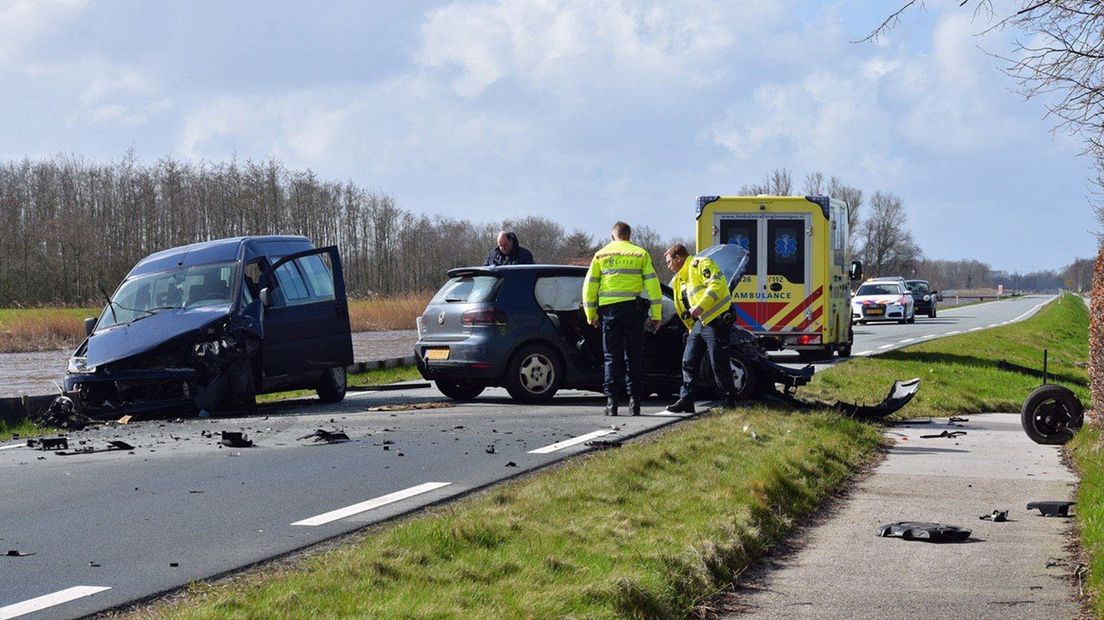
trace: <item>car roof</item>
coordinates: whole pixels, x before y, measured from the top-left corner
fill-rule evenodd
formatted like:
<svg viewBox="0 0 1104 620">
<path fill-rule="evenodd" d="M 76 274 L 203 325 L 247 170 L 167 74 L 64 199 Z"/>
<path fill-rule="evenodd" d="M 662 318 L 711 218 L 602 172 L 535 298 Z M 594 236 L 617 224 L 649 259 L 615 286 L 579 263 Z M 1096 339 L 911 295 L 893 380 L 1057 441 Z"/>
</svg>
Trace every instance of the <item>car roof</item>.
<svg viewBox="0 0 1104 620">
<path fill-rule="evenodd" d="M 140 260 L 131 271 L 129 275 L 135 275 L 160 271 L 177 266 L 187 266 L 221 262 L 236 261 L 241 255 L 242 245 L 251 246 L 262 244 L 282 246 L 289 250 L 303 249 L 310 246 L 310 239 L 301 236 L 266 235 L 268 236 L 247 236 L 212 240 L 171 248 L 153 253 Z"/>
<path fill-rule="evenodd" d="M 534 264 L 532 265 L 482 266 L 463 267 L 451 269 L 447 272 L 447 277 L 451 278 L 469 275 L 489 275 L 501 277 L 505 277 L 511 274 L 533 274 L 547 276 L 561 275 L 566 276 L 584 276 L 588 271 L 587 267 L 572 265 L 544 264 Z"/>
<path fill-rule="evenodd" d="M 906 283 L 928 283 L 928 281 L 923 279 L 909 279 L 911 280 L 906 280 Z"/>
</svg>

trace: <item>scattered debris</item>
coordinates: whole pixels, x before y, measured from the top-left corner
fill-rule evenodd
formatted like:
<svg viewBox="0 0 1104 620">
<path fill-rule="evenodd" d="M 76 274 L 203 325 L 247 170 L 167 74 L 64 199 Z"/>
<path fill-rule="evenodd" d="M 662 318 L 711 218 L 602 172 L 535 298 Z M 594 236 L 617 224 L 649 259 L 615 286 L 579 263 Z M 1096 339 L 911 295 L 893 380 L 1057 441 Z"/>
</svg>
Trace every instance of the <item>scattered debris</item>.
<svg viewBox="0 0 1104 620">
<path fill-rule="evenodd" d="M 921 435 L 920 438 L 954 438 L 968 434 L 966 431 L 949 431 L 945 430 L 938 434 Z"/>
<path fill-rule="evenodd" d="M 994 522 L 1006 522 L 1007 520 L 1008 510 L 993 510 L 991 514 L 979 516 L 979 520 L 988 520 Z"/>
<path fill-rule="evenodd" d="M 1027 510 L 1038 509 L 1043 517 L 1052 517 L 1057 516 L 1066 517 L 1070 516 L 1068 511 L 1070 507 L 1076 504 L 1076 502 L 1068 501 L 1041 501 L 1037 502 L 1031 502 L 1027 504 Z"/>
<path fill-rule="evenodd" d="M 90 446 L 84 446 L 68 451 L 54 451 L 55 454 L 61 456 L 69 456 L 83 454 L 89 454 L 112 451 L 127 451 L 134 450 L 135 447 L 121 440 L 113 440 L 108 442 L 108 447 L 97 449 Z"/>
<path fill-rule="evenodd" d="M 330 443 L 338 443 L 351 440 L 346 433 L 338 431 L 327 431 L 323 429 L 317 429 L 312 433 L 298 438 L 298 440 L 313 439 L 317 442 Z"/>
<path fill-rule="evenodd" d="M 129 424 L 133 417 L 132 415 L 125 415 L 121 417 L 115 422 L 121 425 L 125 425 Z"/>
<path fill-rule="evenodd" d="M 599 449 L 621 448 L 623 441 L 612 439 L 596 439 L 594 440 L 588 441 L 583 445 Z"/>
<path fill-rule="evenodd" d="M 179 567 L 179 563 L 177 562 L 171 562 L 170 561 L 169 566 L 174 568 Z"/>
<path fill-rule="evenodd" d="M 1045 565 L 1046 568 L 1066 566 L 1066 560 L 1058 558 L 1048 558 Z"/>
<path fill-rule="evenodd" d="M 452 404 L 445 402 L 429 402 L 425 403 L 393 404 L 368 408 L 364 411 L 379 412 L 434 409 L 448 408 L 452 407 Z"/>
<path fill-rule="evenodd" d="M 949 422 L 954 423 L 960 423 L 969 422 L 968 418 L 953 416 L 949 417 Z"/>
<path fill-rule="evenodd" d="M 880 526 L 878 533 L 879 537 L 900 537 L 906 540 L 921 540 L 933 542 L 955 542 L 967 540 L 970 536 L 971 530 L 956 526 L 937 523 L 923 522 L 897 522 Z"/>
<path fill-rule="evenodd" d="M 9 557 L 25 557 L 35 555 L 35 552 L 24 552 L 17 550 L 13 549 L 7 551 L 6 556 Z"/>
<path fill-rule="evenodd" d="M 102 567 L 102 565 L 94 561 L 89 561 L 88 565 L 91 567 Z"/>
<path fill-rule="evenodd" d="M 244 433 L 238 432 L 223 431 L 221 434 L 222 438 L 219 444 L 233 448 L 242 448 L 253 447 L 254 445 L 253 441 L 248 439 Z"/>
<path fill-rule="evenodd" d="M 496 450 L 495 446 L 496 445 L 493 444 L 486 446 L 485 451 L 489 454 L 495 454 Z"/>
<path fill-rule="evenodd" d="M 504 466 L 509 467 L 517 467 L 517 465 L 515 462 L 511 461 Z"/>
<path fill-rule="evenodd" d="M 68 450 L 68 441 L 67 437 L 56 437 L 54 438 L 28 439 L 26 445 L 27 447 L 45 451 L 58 450 Z"/>
</svg>

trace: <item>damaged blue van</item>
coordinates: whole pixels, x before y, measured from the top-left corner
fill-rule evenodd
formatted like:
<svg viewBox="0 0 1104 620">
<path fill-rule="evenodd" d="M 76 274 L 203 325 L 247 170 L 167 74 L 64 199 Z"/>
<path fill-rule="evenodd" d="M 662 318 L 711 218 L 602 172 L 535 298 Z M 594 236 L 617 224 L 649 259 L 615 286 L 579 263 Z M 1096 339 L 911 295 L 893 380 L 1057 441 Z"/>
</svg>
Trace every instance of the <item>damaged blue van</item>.
<svg viewBox="0 0 1104 620">
<path fill-rule="evenodd" d="M 256 394 L 292 389 L 314 389 L 324 402 L 340 402 L 346 393 L 346 369 L 353 361 L 348 307 L 339 253 L 335 246 L 316 248 L 308 238 L 297 236 L 255 236 L 210 241 L 161 251 L 144 258 L 127 275 L 97 319 L 86 319 L 87 337 L 70 358 L 63 391 L 74 412 L 91 418 L 110 419 L 126 415 L 213 412 L 253 408 Z"/>
</svg>

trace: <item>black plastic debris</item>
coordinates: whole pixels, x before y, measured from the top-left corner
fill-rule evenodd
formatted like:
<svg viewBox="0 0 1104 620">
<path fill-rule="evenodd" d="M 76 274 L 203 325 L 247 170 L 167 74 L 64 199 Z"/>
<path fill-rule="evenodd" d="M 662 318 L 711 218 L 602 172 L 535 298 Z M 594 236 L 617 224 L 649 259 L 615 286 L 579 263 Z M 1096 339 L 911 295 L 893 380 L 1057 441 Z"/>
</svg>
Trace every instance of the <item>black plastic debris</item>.
<svg viewBox="0 0 1104 620">
<path fill-rule="evenodd" d="M 517 465 L 515 462 L 511 461 L 504 466 L 509 467 L 517 467 Z"/>
<path fill-rule="evenodd" d="M 232 448 L 242 448 L 253 447 L 254 444 L 252 440 L 249 440 L 245 434 L 241 432 L 222 431 L 220 444 Z"/>
<path fill-rule="evenodd" d="M 486 446 L 485 451 L 489 454 L 494 454 L 496 453 L 496 449 L 494 444 L 493 444 Z"/>
<path fill-rule="evenodd" d="M 88 565 L 90 566 L 88 567 L 101 567 L 103 566 L 99 563 L 94 561 L 89 561 Z"/>
<path fill-rule="evenodd" d="M 598 449 L 605 449 L 620 448 L 622 445 L 622 441 L 611 439 L 598 439 L 585 442 L 586 446 Z"/>
<path fill-rule="evenodd" d="M 920 438 L 954 438 L 968 434 L 966 431 L 949 431 L 945 430 L 938 434 L 920 435 Z"/>
<path fill-rule="evenodd" d="M 979 520 L 986 520 L 994 522 L 1006 522 L 1007 520 L 1008 510 L 993 510 L 991 514 L 979 516 Z"/>
<path fill-rule="evenodd" d="M 954 423 L 958 423 L 969 422 L 968 418 L 953 416 L 949 418 L 949 422 Z"/>
<path fill-rule="evenodd" d="M 47 451 L 58 450 L 68 450 L 68 441 L 67 437 L 55 437 L 53 438 L 28 439 L 26 446 L 30 448 Z"/>
<path fill-rule="evenodd" d="M 104 448 L 94 448 L 90 446 L 84 446 L 68 451 L 54 451 L 55 454 L 61 456 L 68 456 L 84 454 L 90 454 L 113 451 L 127 451 L 134 450 L 135 447 L 126 442 L 119 440 L 113 440 L 108 442 L 108 446 Z"/>
<path fill-rule="evenodd" d="M 36 554 L 33 552 L 24 552 L 17 550 L 13 549 L 7 551 L 6 556 L 9 557 L 25 557 L 30 556 Z"/>
<path fill-rule="evenodd" d="M 952 525 L 946 525 L 938 523 L 922 522 L 896 522 L 880 526 L 878 533 L 879 537 L 899 537 L 906 540 L 920 540 L 932 542 L 953 542 L 964 541 L 970 537 L 971 530 Z"/>
<path fill-rule="evenodd" d="M 351 440 L 346 433 L 338 431 L 327 431 L 323 429 L 317 429 L 312 433 L 298 438 L 298 440 L 313 439 L 317 442 L 328 443 L 338 443 Z"/>
<path fill-rule="evenodd" d="M 1027 504 L 1027 510 L 1038 509 L 1043 517 L 1052 517 L 1056 516 L 1069 517 L 1069 507 L 1073 506 L 1077 502 L 1067 501 L 1040 501 L 1038 502 L 1031 502 Z"/>
</svg>

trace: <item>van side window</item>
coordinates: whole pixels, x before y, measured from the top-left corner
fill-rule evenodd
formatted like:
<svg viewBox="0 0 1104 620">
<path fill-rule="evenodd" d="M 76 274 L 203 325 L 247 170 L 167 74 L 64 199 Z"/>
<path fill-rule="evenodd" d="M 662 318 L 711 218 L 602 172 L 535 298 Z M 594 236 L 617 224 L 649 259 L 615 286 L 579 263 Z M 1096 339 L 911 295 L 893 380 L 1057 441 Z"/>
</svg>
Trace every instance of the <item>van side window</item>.
<svg viewBox="0 0 1104 620">
<path fill-rule="evenodd" d="M 282 265 L 275 270 L 274 274 L 280 285 L 277 289 L 281 294 L 274 297 L 272 306 L 277 307 L 288 305 L 294 305 L 309 302 L 309 292 L 296 264 L 297 261 L 290 261 Z"/>
<path fill-rule="evenodd" d="M 320 301 L 333 300 L 335 296 L 334 287 L 334 278 L 331 267 L 327 264 L 329 259 L 329 254 L 322 255 L 310 255 L 297 260 L 300 270 L 310 288 L 310 301 Z"/>
</svg>

